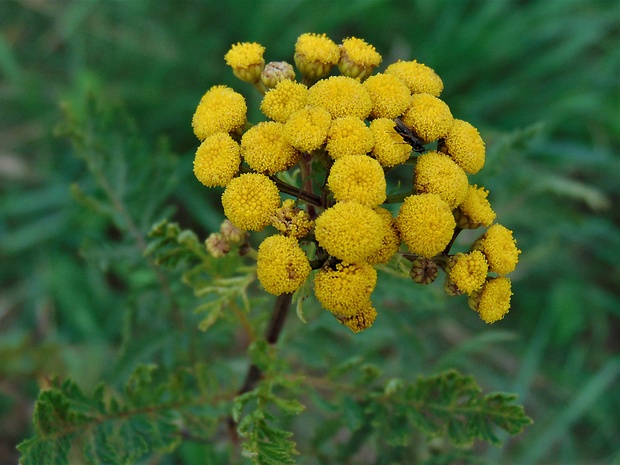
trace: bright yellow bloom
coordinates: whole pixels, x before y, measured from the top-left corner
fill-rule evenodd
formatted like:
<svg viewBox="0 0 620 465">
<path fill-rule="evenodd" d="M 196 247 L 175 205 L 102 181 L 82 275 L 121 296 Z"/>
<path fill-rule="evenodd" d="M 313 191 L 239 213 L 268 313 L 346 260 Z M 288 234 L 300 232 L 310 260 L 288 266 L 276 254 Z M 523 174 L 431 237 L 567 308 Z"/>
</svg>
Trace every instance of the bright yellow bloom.
<svg viewBox="0 0 620 465">
<path fill-rule="evenodd" d="M 315 221 L 315 235 L 318 242 L 330 255 L 350 263 L 359 263 L 378 250 L 382 244 L 382 221 L 380 217 L 372 208 L 353 202 L 338 202 L 332 207 L 325 210 Z"/>
<path fill-rule="evenodd" d="M 201 183 L 207 187 L 213 187 L 218 186 L 225 187 L 238 172 L 241 161 L 240 149 L 239 145 L 226 133 L 217 133 L 206 138 L 198 148 L 194 159 L 193 170 L 196 177 Z"/>
<path fill-rule="evenodd" d="M 514 270 L 518 261 L 518 257 L 521 252 L 517 247 L 515 239 L 513 237 L 512 231 L 499 224 L 492 224 L 485 234 L 474 243 L 474 250 L 480 250 L 485 256 L 489 264 L 490 271 L 503 275 L 510 273 Z"/>
<path fill-rule="evenodd" d="M 306 86 L 302 84 L 288 80 L 283 80 L 275 86 L 276 87 L 266 93 L 262 101 L 260 108 L 265 115 L 275 121 L 282 123 L 286 122 L 292 113 L 305 108 L 307 101 L 307 95 L 308 91 Z"/>
<path fill-rule="evenodd" d="M 274 174 L 278 172 L 286 170 L 297 163 L 300 158 L 300 153 L 294 148 L 290 144 L 284 136 L 283 124 L 271 121 L 269 122 L 261 122 L 244 133 L 241 142 L 241 146 L 243 158 L 253 170 L 261 173 Z"/>
<path fill-rule="evenodd" d="M 395 221 L 390 212 L 384 208 L 378 207 L 374 209 L 381 218 L 383 222 L 383 233 L 382 246 L 374 253 L 367 257 L 366 261 L 371 265 L 378 264 L 384 264 L 389 262 L 393 255 L 397 252 L 400 247 L 401 241 L 399 233 L 395 223 Z"/>
<path fill-rule="evenodd" d="M 487 199 L 489 192 L 485 189 L 476 185 L 469 185 L 467 191 L 464 201 L 459 206 L 461 216 L 458 222 L 460 227 L 474 229 L 482 225 L 486 227 L 490 226 L 495 219 L 496 215 Z"/>
<path fill-rule="evenodd" d="M 416 94 L 427 93 L 437 97 L 440 95 L 443 89 L 443 83 L 440 77 L 430 68 L 423 64 L 416 61 L 403 61 L 399 61 L 388 66 L 385 73 L 394 75 L 406 84 L 411 93 Z"/>
<path fill-rule="evenodd" d="M 430 151 L 419 156 L 416 164 L 414 186 L 418 193 L 433 193 L 437 194 L 453 209 L 457 207 L 464 199 L 466 195 L 468 186 L 468 180 L 464 171 L 447 155 L 434 151 Z"/>
<path fill-rule="evenodd" d="M 334 119 L 328 133 L 326 148 L 328 154 L 334 159 L 349 155 L 362 155 L 366 154 L 372 150 L 374 143 L 374 139 L 372 133 L 369 128 L 365 125 L 364 121 L 352 116 Z"/>
<path fill-rule="evenodd" d="M 453 116 L 447 104 L 431 94 L 414 94 L 411 98 L 411 104 L 401 118 L 404 123 L 413 130 L 418 137 L 422 139 L 424 143 L 428 143 L 444 137 L 449 131 L 453 123 Z"/>
<path fill-rule="evenodd" d="M 485 160 L 485 145 L 477 129 L 468 122 L 457 119 L 455 119 L 453 125 L 450 129 L 445 137 L 441 150 L 449 154 L 467 173 L 475 174 L 484 166 Z"/>
<path fill-rule="evenodd" d="M 285 123 L 284 132 L 285 137 L 293 147 L 303 152 L 311 152 L 317 149 L 323 145 L 326 139 L 331 123 L 331 116 L 324 108 L 308 106 L 293 113 Z"/>
<path fill-rule="evenodd" d="M 261 73 L 265 65 L 263 54 L 266 48 L 257 43 L 249 43 L 247 42 L 234 44 L 224 57 L 227 64 L 232 68 L 234 75 L 243 81 L 251 83 L 256 83 L 260 78 Z"/>
<path fill-rule="evenodd" d="M 361 39 L 352 37 L 343 40 L 342 44 L 340 45 L 341 55 L 339 63 L 339 69 L 342 75 L 362 80 L 371 75 L 373 71 L 382 61 L 381 55 L 377 52 L 373 46 Z"/>
<path fill-rule="evenodd" d="M 266 87 L 271 89 L 275 88 L 277 84 L 285 80 L 294 81 L 296 77 L 294 69 L 292 65 L 286 62 L 280 61 L 282 62 L 271 62 L 267 63 L 261 73 L 260 77 L 261 81 Z"/>
<path fill-rule="evenodd" d="M 373 105 L 370 115 L 373 118 L 386 118 L 393 119 L 399 116 L 409 107 L 410 101 L 410 92 L 406 85 L 394 75 L 386 74 L 378 74 L 368 78 L 363 84 L 370 96 Z"/>
<path fill-rule="evenodd" d="M 295 206 L 295 201 L 292 199 L 287 199 L 282 203 L 282 207 L 277 210 L 272 218 L 271 224 L 282 234 L 299 239 L 307 235 L 314 225 L 314 221 L 312 221 L 309 214 L 303 210 Z"/>
<path fill-rule="evenodd" d="M 222 203 L 225 215 L 237 228 L 248 231 L 262 231 L 270 222 L 271 218 L 280 205 L 280 198 L 279 191 L 275 183 L 266 176 L 258 173 L 245 173 L 229 182 L 222 196 Z"/>
<path fill-rule="evenodd" d="M 256 270 L 258 279 L 266 291 L 274 295 L 280 295 L 284 293 L 293 293 L 304 283 L 311 270 L 308 258 L 299 245 L 296 239 L 279 235 L 273 235 L 265 239 L 258 248 Z"/>
<path fill-rule="evenodd" d="M 436 194 L 419 194 L 407 197 L 401 206 L 396 222 L 402 239 L 411 251 L 424 257 L 431 258 L 444 250 L 451 240 L 455 227 L 455 221 L 449 205 Z"/>
<path fill-rule="evenodd" d="M 455 284 L 460 291 L 469 294 L 478 289 L 483 285 L 486 279 L 488 271 L 488 264 L 483 254 L 479 251 L 473 251 L 467 254 L 459 253 L 452 258 L 448 271 L 449 279 Z"/>
<path fill-rule="evenodd" d="M 344 76 L 334 76 L 319 81 L 311 87 L 308 92 L 308 104 L 324 108 L 331 114 L 332 118 L 338 118 L 348 116 L 353 116 L 363 120 L 369 115 L 372 108 L 372 102 L 366 89 L 358 80 Z"/>
<path fill-rule="evenodd" d="M 295 47 L 294 61 L 297 67 L 303 76 L 311 80 L 321 79 L 329 74 L 333 66 L 338 63 L 340 56 L 340 50 L 337 44 L 336 44 L 324 34 L 305 33 L 298 37 Z"/>
<path fill-rule="evenodd" d="M 405 162 L 409 159 L 411 152 L 411 146 L 405 142 L 402 138 L 395 130 L 395 124 L 392 119 L 384 118 L 380 118 L 372 121 L 370 125 L 370 129 L 373 135 L 374 141 L 374 146 L 372 154 L 379 162 L 382 166 L 389 168 Z"/>
<path fill-rule="evenodd" d="M 372 207 L 380 205 L 386 198 L 386 179 L 382 168 L 378 161 L 365 155 L 346 155 L 337 159 L 331 168 L 327 181 L 327 185 L 334 195 L 336 201 L 351 201 Z"/>
<path fill-rule="evenodd" d="M 334 270 L 323 268 L 316 274 L 314 281 L 314 288 L 316 297 L 323 307 L 339 317 L 353 316 L 368 303 L 377 281 L 377 271 L 369 264 L 350 264 L 342 262 L 336 265 Z"/>
<path fill-rule="evenodd" d="M 510 279 L 503 277 L 489 278 L 481 289 L 472 293 L 469 298 L 469 303 L 470 307 L 479 313 L 481 319 L 487 323 L 490 324 L 502 319 L 509 312 L 512 293 Z"/>
<path fill-rule="evenodd" d="M 207 137 L 218 132 L 222 132 L 229 133 L 238 129 L 245 124 L 246 120 L 247 107 L 244 97 L 227 86 L 221 85 L 214 86 L 204 94 L 192 118 L 192 125 L 194 133 L 199 140 L 203 140 Z"/>
<path fill-rule="evenodd" d="M 377 312 L 375 308 L 373 307 L 371 302 L 368 302 L 365 306 L 360 309 L 357 313 L 349 317 L 339 317 L 338 319 L 342 324 L 346 326 L 355 333 L 358 333 L 372 326 L 376 318 Z"/>
</svg>

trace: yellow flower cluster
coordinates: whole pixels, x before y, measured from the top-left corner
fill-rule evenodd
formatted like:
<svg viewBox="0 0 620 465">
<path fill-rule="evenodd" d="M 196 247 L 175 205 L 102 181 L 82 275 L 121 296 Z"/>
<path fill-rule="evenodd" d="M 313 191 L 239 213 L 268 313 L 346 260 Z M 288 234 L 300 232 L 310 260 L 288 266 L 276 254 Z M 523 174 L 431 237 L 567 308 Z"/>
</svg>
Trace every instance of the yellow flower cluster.
<svg viewBox="0 0 620 465">
<path fill-rule="evenodd" d="M 413 60 L 389 64 L 383 72 L 374 73 L 383 60 L 373 46 L 356 37 L 345 38 L 339 46 L 324 34 L 303 33 L 294 45 L 294 65 L 280 61 L 265 63 L 265 47 L 255 43 L 235 43 L 224 58 L 238 78 L 253 85 L 262 95 L 260 106 L 265 121 L 248 124 L 246 98 L 227 86 L 214 86 L 202 96 L 191 122 L 200 143 L 194 161 L 194 174 L 204 186 L 224 188 L 221 201 L 227 219 L 220 232 L 212 234 L 204 245 L 215 258 L 230 253 L 231 244 L 244 242 L 248 256 L 256 255 L 258 279 L 267 292 L 277 295 L 299 291 L 314 270 L 314 293 L 321 305 L 355 333 L 372 326 L 378 314 L 370 299 L 377 282 L 377 265 L 388 266 L 395 254 L 412 262 L 411 277 L 419 284 L 431 284 L 441 268 L 446 274 L 445 290 L 451 295 L 467 294 L 471 305 L 485 322 L 499 321 L 510 307 L 511 284 L 504 275 L 514 270 L 520 253 L 510 231 L 497 223 L 485 188 L 469 184 L 468 175 L 477 173 L 485 164 L 485 145 L 477 129 L 466 121 L 455 119 L 448 105 L 440 97 L 444 83 L 432 68 Z M 488 228 L 466 253 L 451 253 L 451 248 L 462 229 Z M 405 169 L 413 164 L 413 178 L 410 186 L 388 186 L 388 171 Z M 271 226 L 276 233 L 267 236 L 254 253 L 247 251 L 247 231 L 260 231 Z M 396 214 L 381 205 L 403 202 Z"/>
</svg>

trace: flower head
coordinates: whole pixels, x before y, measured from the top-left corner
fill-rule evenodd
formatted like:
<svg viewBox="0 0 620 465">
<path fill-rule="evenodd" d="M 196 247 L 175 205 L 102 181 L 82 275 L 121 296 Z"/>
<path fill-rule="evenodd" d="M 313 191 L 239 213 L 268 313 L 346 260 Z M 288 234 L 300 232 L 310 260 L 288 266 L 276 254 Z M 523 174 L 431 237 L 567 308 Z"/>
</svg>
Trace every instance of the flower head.
<svg viewBox="0 0 620 465">
<path fill-rule="evenodd" d="M 350 264 L 342 262 L 336 265 L 334 269 L 322 268 L 316 275 L 314 281 L 314 290 L 317 299 L 325 309 L 340 317 L 354 316 L 358 311 L 368 303 L 377 281 L 377 271 L 369 264 Z"/>
<path fill-rule="evenodd" d="M 282 204 L 281 208 L 277 209 L 270 223 L 282 234 L 299 239 L 307 235 L 314 225 L 314 221 L 312 221 L 308 213 L 301 209 L 295 206 L 295 201 L 292 199 L 287 199 Z"/>
<path fill-rule="evenodd" d="M 425 65 L 416 61 L 399 61 L 387 67 L 386 74 L 393 74 L 406 84 L 412 94 L 428 93 L 436 97 L 440 95 L 443 89 L 443 83 L 440 77 L 432 69 Z"/>
<path fill-rule="evenodd" d="M 384 264 L 389 262 L 392 257 L 399 249 L 401 242 L 400 236 L 393 217 L 387 209 L 379 207 L 376 207 L 374 210 L 380 217 L 383 223 L 382 234 L 383 232 L 382 246 L 375 252 L 366 258 L 366 261 L 370 264 Z"/>
<path fill-rule="evenodd" d="M 372 150 L 374 143 L 374 139 L 372 133 L 362 120 L 352 116 L 338 118 L 333 120 L 327 136 L 326 151 L 334 159 L 349 155 L 364 155 Z"/>
<path fill-rule="evenodd" d="M 468 300 L 470 307 L 479 313 L 481 319 L 490 324 L 502 319 L 509 310 L 512 293 L 510 279 L 503 277 L 497 277 L 495 278 L 489 278 L 480 290 L 474 292 L 470 295 Z"/>
<path fill-rule="evenodd" d="M 386 198 L 386 182 L 384 173 L 382 168 L 378 161 L 367 156 L 353 155 L 346 155 L 337 159 L 331 168 L 327 183 L 328 188 L 333 192 L 334 196 L 337 201 L 351 201 L 374 207 L 382 203 Z"/>
<path fill-rule="evenodd" d="M 222 203 L 225 215 L 237 228 L 248 231 L 260 231 L 268 225 L 272 216 L 280 205 L 280 197 L 278 189 L 274 182 L 264 175 L 256 173 L 245 173 L 229 182 L 222 196 Z"/>
<path fill-rule="evenodd" d="M 323 108 L 309 106 L 293 113 L 285 123 L 284 132 L 285 137 L 293 147 L 303 152 L 311 152 L 322 146 L 327 137 L 328 131 L 331 125 L 331 118 L 329 113 Z"/>
<path fill-rule="evenodd" d="M 367 90 L 360 82 L 355 79 L 344 76 L 335 76 L 321 80 L 310 87 L 308 94 L 308 104 L 321 107 L 328 111 L 334 119 L 347 116 L 352 116 L 363 119 L 369 115 L 372 108 L 372 102 Z"/>
<path fill-rule="evenodd" d="M 474 246 L 474 250 L 480 250 L 485 256 L 489 265 L 490 271 L 503 275 L 510 273 L 514 270 L 518 261 L 518 255 L 522 252 L 517 248 L 515 239 L 513 237 L 512 231 L 499 224 L 493 224 L 481 238 L 477 240 Z"/>
<path fill-rule="evenodd" d="M 283 80 L 277 84 L 274 88 L 266 93 L 261 104 L 261 111 L 268 117 L 275 121 L 282 123 L 286 122 L 291 115 L 293 113 L 304 108 L 307 103 L 307 88 L 305 85 L 288 80 Z"/>
<path fill-rule="evenodd" d="M 482 225 L 486 227 L 490 226 L 495 219 L 496 215 L 487 199 L 489 192 L 485 189 L 476 185 L 468 185 L 467 192 L 465 198 L 459 206 L 458 210 L 460 214 L 458 218 L 458 226 L 462 228 L 467 228 L 474 229 Z"/>
<path fill-rule="evenodd" d="M 303 76 L 311 80 L 321 79 L 329 74 L 333 66 L 338 63 L 340 56 L 340 50 L 337 44 L 336 44 L 324 34 L 305 33 L 298 37 L 295 47 L 294 60 L 297 67 Z"/>
<path fill-rule="evenodd" d="M 339 69 L 342 75 L 362 80 L 369 76 L 372 72 L 381 62 L 381 56 L 372 45 L 368 44 L 362 39 L 352 37 L 343 40 L 340 46 L 341 54 L 339 64 Z"/>
<path fill-rule="evenodd" d="M 367 302 L 358 312 L 351 316 L 347 317 L 338 317 L 338 319 L 341 323 L 349 328 L 353 333 L 358 333 L 372 326 L 377 316 L 377 310 L 373 307 L 371 302 Z"/>
<path fill-rule="evenodd" d="M 409 159 L 411 152 L 411 146 L 404 142 L 401 136 L 395 130 L 395 124 L 393 120 L 386 118 L 379 118 L 371 121 L 370 128 L 375 142 L 372 154 L 379 162 L 384 167 L 389 168 L 405 162 Z"/>
<path fill-rule="evenodd" d="M 196 152 L 194 160 L 193 170 L 196 177 L 205 187 L 226 186 L 238 172 L 241 161 L 240 149 L 239 145 L 226 133 L 217 133 L 208 137 L 201 143 Z"/>
<path fill-rule="evenodd" d="M 381 233 L 383 222 L 378 214 L 371 208 L 355 202 L 338 202 L 332 207 L 325 210 L 315 221 L 315 235 L 318 242 L 330 255 L 350 263 L 359 263 L 375 252 L 381 247 L 383 238 Z"/>
<path fill-rule="evenodd" d="M 453 116 L 447 104 L 431 94 L 414 94 L 411 98 L 411 102 L 409 107 L 401 118 L 404 123 L 414 131 L 416 135 L 422 139 L 425 143 L 429 143 L 445 136 L 450 129 L 453 123 Z"/>
<path fill-rule="evenodd" d="M 372 103 L 372 107 L 370 115 L 373 118 L 384 118 L 393 119 L 399 116 L 409 107 L 410 101 L 410 92 L 406 85 L 394 75 L 388 74 L 378 74 L 368 78 L 363 84 L 370 96 Z"/>
<path fill-rule="evenodd" d="M 263 55 L 265 48 L 257 43 L 238 43 L 232 46 L 225 56 L 225 60 L 228 65 L 232 67 L 234 75 L 243 81 L 251 83 L 256 83 L 260 78 L 261 73 L 265 65 Z"/>
<path fill-rule="evenodd" d="M 464 171 L 447 155 L 435 151 L 431 151 L 419 156 L 416 164 L 414 185 L 417 193 L 434 193 L 438 195 L 453 209 L 463 201 L 466 195 L 468 186 L 468 180 Z"/>
<path fill-rule="evenodd" d="M 261 73 L 260 78 L 261 82 L 268 88 L 275 88 L 277 84 L 285 80 L 294 81 L 296 76 L 292 65 L 283 61 L 278 62 L 271 62 L 267 63 Z"/>
<path fill-rule="evenodd" d="M 436 194 L 420 194 L 406 197 L 395 220 L 402 239 L 411 251 L 424 257 L 431 258 L 444 250 L 452 238 L 455 227 L 455 221 L 448 204 Z"/>
<path fill-rule="evenodd" d="M 466 254 L 460 253 L 454 256 L 451 260 L 447 271 L 450 281 L 454 283 L 460 291 L 469 294 L 479 289 L 484 283 L 486 279 L 488 270 L 488 264 L 483 254 L 479 251 L 473 251 Z"/>
<path fill-rule="evenodd" d="M 300 158 L 300 154 L 288 141 L 284 136 L 283 124 L 271 121 L 269 122 L 261 122 L 244 133 L 241 142 L 241 146 L 243 158 L 253 170 L 261 173 L 274 174 L 278 172 L 286 170 L 298 162 Z"/>
<path fill-rule="evenodd" d="M 455 161 L 460 166 L 468 173 L 475 174 L 484 166 L 485 160 L 485 144 L 476 128 L 466 121 L 455 119 L 452 126 L 444 138 L 441 150 L 449 154 Z"/>
<path fill-rule="evenodd" d="M 308 258 L 295 238 L 278 235 L 274 235 L 266 238 L 258 248 L 257 261 L 257 277 L 267 292 L 277 296 L 285 293 L 293 293 L 304 283 L 311 270 Z"/>
<path fill-rule="evenodd" d="M 223 85 L 214 86 L 204 94 L 193 116 L 192 123 L 194 133 L 199 140 L 203 140 L 207 137 L 218 132 L 229 133 L 238 129 L 243 126 L 246 120 L 247 107 L 243 96 L 228 87 Z"/>
</svg>

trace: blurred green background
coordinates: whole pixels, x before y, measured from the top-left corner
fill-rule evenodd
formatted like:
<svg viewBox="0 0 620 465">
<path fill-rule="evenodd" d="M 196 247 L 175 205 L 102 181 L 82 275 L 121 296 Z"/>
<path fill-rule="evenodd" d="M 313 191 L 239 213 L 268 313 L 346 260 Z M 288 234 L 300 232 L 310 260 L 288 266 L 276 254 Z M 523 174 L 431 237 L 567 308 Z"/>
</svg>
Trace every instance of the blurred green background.
<svg viewBox="0 0 620 465">
<path fill-rule="evenodd" d="M 153 222 L 168 216 L 203 238 L 220 226 L 219 190 L 207 190 L 192 177 L 192 160 L 197 144 L 189 122 L 201 95 L 212 85 L 224 83 L 247 95 L 254 118 L 259 97 L 250 86 L 235 79 L 222 58 L 232 43 L 255 40 L 267 47 L 266 60 L 291 60 L 296 37 L 303 32 L 326 32 L 336 43 L 348 36 L 362 37 L 383 55 L 385 65 L 398 59 L 416 59 L 434 68 L 446 85 L 442 96 L 457 117 L 478 126 L 488 146 L 487 167 L 470 180 L 488 188 L 499 222 L 513 230 L 523 254 L 513 278 L 513 307 L 505 319 L 491 327 L 483 324 L 461 299 L 446 299 L 438 286 L 420 291 L 404 281 L 383 276 L 373 299 L 381 314 L 374 328 L 364 334 L 365 353 L 392 366 L 393 373 L 432 373 L 452 366 L 475 376 L 486 390 L 516 392 L 535 424 L 501 448 L 480 448 L 480 455 L 493 464 L 620 464 L 620 266 L 620 2 L 585 0 L 510 1 L 389 0 L 337 1 L 104 1 L 0 0 L 0 464 L 17 463 L 16 444 L 32 433 L 31 420 L 33 401 L 52 375 L 73 376 L 88 392 L 102 379 L 120 383 L 137 363 L 166 358 L 168 322 L 159 311 L 164 277 L 143 258 L 144 238 Z M 354 352 L 356 340 L 317 312 L 308 312 L 309 326 L 292 321 L 285 343 L 300 351 L 312 351 L 312 338 L 318 331 L 333 331 Z M 60 102 L 71 102 L 75 118 L 90 128 L 91 145 L 105 155 L 100 163 L 79 152 L 54 130 L 63 119 Z M 89 94 L 124 108 L 123 113 L 87 113 Z M 124 208 L 111 213 L 95 200 L 106 197 L 105 180 Z M 149 463 L 194 463 L 190 451 Z M 190 294 L 181 313 L 195 333 Z M 191 290 L 173 281 L 166 293 L 191 294 Z"/>
</svg>

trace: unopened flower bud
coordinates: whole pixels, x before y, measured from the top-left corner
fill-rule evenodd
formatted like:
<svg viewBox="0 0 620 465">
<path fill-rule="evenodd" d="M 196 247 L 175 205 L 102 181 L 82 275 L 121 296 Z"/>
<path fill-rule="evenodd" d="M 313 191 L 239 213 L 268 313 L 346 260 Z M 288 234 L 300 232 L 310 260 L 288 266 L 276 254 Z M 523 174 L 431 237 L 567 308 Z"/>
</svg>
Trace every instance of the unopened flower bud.
<svg viewBox="0 0 620 465">
<path fill-rule="evenodd" d="M 281 61 L 283 62 L 271 62 L 267 63 L 262 71 L 260 78 L 263 84 L 268 88 L 275 88 L 278 83 L 284 80 L 289 80 L 294 81 L 296 76 L 293 66 L 291 64 Z"/>
<path fill-rule="evenodd" d="M 248 237 L 248 233 L 245 231 L 238 228 L 231 223 L 227 218 L 221 225 L 220 232 L 224 240 L 230 244 L 234 244 L 244 242 Z"/>
<path fill-rule="evenodd" d="M 205 246 L 208 252 L 215 258 L 221 258 L 227 254 L 230 250 L 230 246 L 228 242 L 224 239 L 221 233 L 212 233 L 205 241 Z"/>
<path fill-rule="evenodd" d="M 439 267 L 437 263 L 428 258 L 421 257 L 414 260 L 410 273 L 410 275 L 414 282 L 425 285 L 434 282 L 438 275 L 438 271 Z"/>
</svg>

